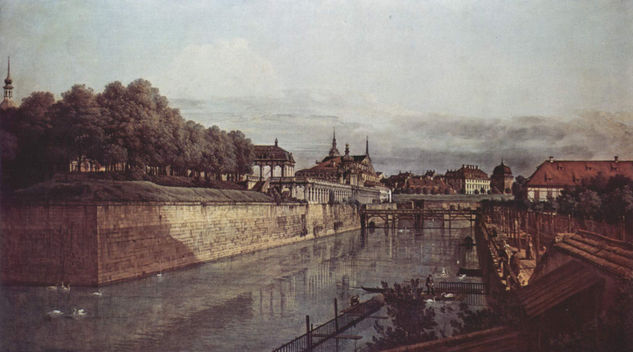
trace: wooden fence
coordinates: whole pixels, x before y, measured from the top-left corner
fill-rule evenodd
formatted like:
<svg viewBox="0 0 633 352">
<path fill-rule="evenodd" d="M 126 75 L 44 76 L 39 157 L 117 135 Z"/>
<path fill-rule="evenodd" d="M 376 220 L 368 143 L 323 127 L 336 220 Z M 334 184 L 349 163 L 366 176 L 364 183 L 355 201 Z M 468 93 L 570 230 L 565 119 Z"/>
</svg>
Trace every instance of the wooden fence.
<svg viewBox="0 0 633 352">
<path fill-rule="evenodd" d="M 573 233 L 583 230 L 601 234 L 601 235 L 615 239 L 629 242 L 633 242 L 633 217 L 625 218 L 624 216 L 618 223 L 614 224 L 598 221 L 559 214 L 552 212 L 539 212 L 528 210 L 518 208 L 514 206 L 494 205 L 484 210 L 485 214 L 492 218 L 493 223 L 499 225 L 504 233 L 517 236 L 522 231 L 534 235 L 539 235 L 546 242 L 552 240 L 557 233 Z"/>
</svg>

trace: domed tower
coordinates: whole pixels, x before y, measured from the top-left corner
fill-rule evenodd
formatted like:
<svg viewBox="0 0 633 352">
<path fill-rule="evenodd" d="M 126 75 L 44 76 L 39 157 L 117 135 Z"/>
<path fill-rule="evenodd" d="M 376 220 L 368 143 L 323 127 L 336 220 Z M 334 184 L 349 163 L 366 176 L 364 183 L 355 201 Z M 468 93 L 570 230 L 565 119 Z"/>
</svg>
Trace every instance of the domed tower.
<svg viewBox="0 0 633 352">
<path fill-rule="evenodd" d="M 511 193 L 512 186 L 513 180 L 513 176 L 510 168 L 502 161 L 500 165 L 496 166 L 493 171 L 491 178 L 491 189 L 493 193 Z"/>
<path fill-rule="evenodd" d="M 13 101 L 12 96 L 12 92 L 13 88 L 12 84 L 12 80 L 10 76 L 10 56 L 9 58 L 8 65 L 8 69 L 7 76 L 4 81 L 5 82 L 4 89 L 4 98 L 2 102 L 0 104 L 0 109 L 5 110 L 12 107 L 16 107 L 16 105 Z"/>
</svg>

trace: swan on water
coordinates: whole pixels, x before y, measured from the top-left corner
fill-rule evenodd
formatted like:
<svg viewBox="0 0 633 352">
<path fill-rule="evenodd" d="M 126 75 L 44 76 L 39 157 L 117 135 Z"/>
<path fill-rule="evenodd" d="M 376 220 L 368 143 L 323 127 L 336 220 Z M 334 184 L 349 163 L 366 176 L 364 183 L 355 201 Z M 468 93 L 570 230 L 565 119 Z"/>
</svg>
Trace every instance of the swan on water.
<svg viewBox="0 0 633 352">
<path fill-rule="evenodd" d="M 464 280 L 465 279 L 467 275 L 466 274 L 462 274 L 458 276 L 459 281 L 460 280 Z"/>
<path fill-rule="evenodd" d="M 76 309 L 78 308 L 73 308 L 72 311 L 72 317 L 75 318 L 83 317 L 87 315 L 87 312 L 82 308 Z"/>
<path fill-rule="evenodd" d="M 456 296 L 452 293 L 442 293 L 442 297 L 447 298 L 453 298 Z"/>
<path fill-rule="evenodd" d="M 55 309 L 46 313 L 46 314 L 49 319 L 53 319 L 65 315 L 60 310 L 56 309 Z"/>
<path fill-rule="evenodd" d="M 93 294 L 91 295 L 96 296 L 102 296 L 102 292 L 98 291 L 96 291 L 91 293 Z"/>
<path fill-rule="evenodd" d="M 70 284 L 68 283 L 69 284 L 64 284 L 64 282 L 62 282 L 61 287 L 63 291 L 67 293 L 70 292 Z"/>
</svg>

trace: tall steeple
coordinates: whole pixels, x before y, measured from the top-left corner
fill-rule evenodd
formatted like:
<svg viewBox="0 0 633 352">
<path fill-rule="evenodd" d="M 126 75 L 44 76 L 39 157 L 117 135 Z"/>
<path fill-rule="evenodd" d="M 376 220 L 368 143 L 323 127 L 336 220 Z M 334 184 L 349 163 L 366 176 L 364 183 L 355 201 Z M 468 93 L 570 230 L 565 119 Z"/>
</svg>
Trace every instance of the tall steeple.
<svg viewBox="0 0 633 352">
<path fill-rule="evenodd" d="M 336 141 L 335 133 L 335 129 L 333 129 L 332 147 L 331 148 L 329 152 L 329 156 L 331 157 L 335 157 L 340 156 L 340 153 L 337 148 Z"/>
<path fill-rule="evenodd" d="M 4 89 L 4 98 L 2 102 L 0 104 L 0 109 L 5 110 L 11 107 L 16 107 L 16 104 L 13 102 L 12 97 L 12 89 L 13 91 L 12 80 L 10 74 L 10 56 L 8 59 L 8 67 L 7 76 L 4 81 L 5 82 Z"/>
<path fill-rule="evenodd" d="M 369 151 L 368 136 L 366 136 L 366 149 L 365 154 L 368 158 L 369 156 Z"/>
</svg>

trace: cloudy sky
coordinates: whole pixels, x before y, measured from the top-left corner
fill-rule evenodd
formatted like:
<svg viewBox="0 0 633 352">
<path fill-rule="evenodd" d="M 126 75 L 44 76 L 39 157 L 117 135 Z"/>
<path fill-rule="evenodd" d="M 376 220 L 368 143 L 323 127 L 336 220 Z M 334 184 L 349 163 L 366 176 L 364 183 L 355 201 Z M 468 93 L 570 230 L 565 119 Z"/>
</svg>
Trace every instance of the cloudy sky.
<svg viewBox="0 0 633 352">
<path fill-rule="evenodd" d="M 127 83 L 139 77 L 149 79 L 187 118 L 226 129 L 241 129 L 257 144 L 271 143 L 278 136 L 281 145 L 295 154 L 300 167 L 306 167 L 327 152 L 332 130 L 336 126 L 340 151 L 348 141 L 353 153 L 363 153 L 365 135 L 370 138 L 370 152 L 377 168 L 390 174 L 403 170 L 422 172 L 428 169 L 443 171 L 466 164 L 478 164 L 489 173 L 502 157 L 518 174 L 529 175 L 549 154 L 561 159 L 633 157 L 633 1 L 198 1 L 20 1 L 0 0 L 0 65 L 6 65 L 6 57 L 11 54 L 15 96 L 19 99 L 39 89 L 59 94 L 77 83 L 84 83 L 98 91 L 115 79 Z"/>
</svg>

